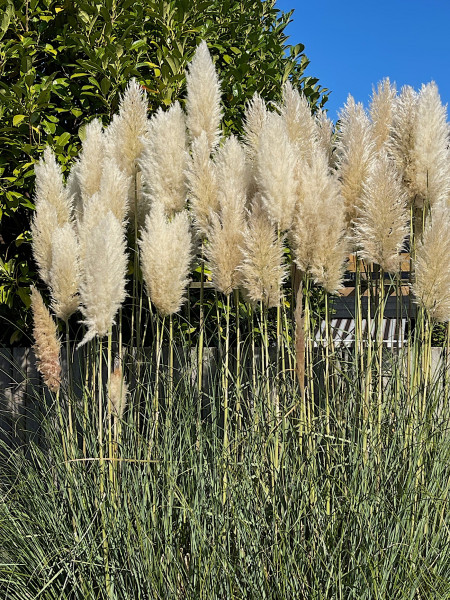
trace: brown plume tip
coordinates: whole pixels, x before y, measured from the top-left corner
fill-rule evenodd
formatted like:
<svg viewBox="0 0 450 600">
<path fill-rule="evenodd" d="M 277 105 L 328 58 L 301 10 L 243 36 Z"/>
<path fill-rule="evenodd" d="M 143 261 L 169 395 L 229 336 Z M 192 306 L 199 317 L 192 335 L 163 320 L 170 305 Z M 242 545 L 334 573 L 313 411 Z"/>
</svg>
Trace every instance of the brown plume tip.
<svg viewBox="0 0 450 600">
<path fill-rule="evenodd" d="M 31 301 L 34 322 L 33 335 L 35 340 L 34 349 L 37 361 L 37 368 L 42 375 L 45 383 L 51 391 L 56 392 L 59 390 L 61 382 L 60 349 L 60 343 L 57 333 L 57 327 L 50 313 L 44 303 L 41 294 L 32 286 Z"/>
</svg>

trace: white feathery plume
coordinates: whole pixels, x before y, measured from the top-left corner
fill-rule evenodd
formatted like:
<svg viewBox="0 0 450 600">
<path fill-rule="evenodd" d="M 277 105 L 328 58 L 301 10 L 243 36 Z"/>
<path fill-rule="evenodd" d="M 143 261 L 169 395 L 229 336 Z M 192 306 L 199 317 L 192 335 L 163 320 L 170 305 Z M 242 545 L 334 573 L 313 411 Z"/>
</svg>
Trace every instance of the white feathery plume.
<svg viewBox="0 0 450 600">
<path fill-rule="evenodd" d="M 52 300 L 52 308 L 56 316 L 65 321 L 78 309 L 79 302 L 78 291 L 80 280 L 79 255 L 78 242 L 76 234 L 71 224 L 67 223 L 54 231 L 52 239 L 52 263 L 50 273 L 50 285 Z"/>
<path fill-rule="evenodd" d="M 76 221 L 81 218 L 83 209 L 83 204 L 80 184 L 79 179 L 79 162 L 75 161 L 72 166 L 66 181 L 66 187 L 67 193 L 72 203 L 72 218 Z"/>
<path fill-rule="evenodd" d="M 146 93 L 134 78 L 129 82 L 121 99 L 118 114 L 114 116 L 112 122 L 105 131 L 106 151 L 108 156 L 114 159 L 121 170 L 128 176 L 134 176 L 136 172 L 137 162 L 144 148 L 143 136 L 148 132 L 148 122 L 147 115 L 148 107 Z"/>
<path fill-rule="evenodd" d="M 212 275 L 212 281 L 217 290 L 227 295 L 239 286 L 242 278 L 239 268 L 243 260 L 244 233 L 246 225 L 244 207 L 239 207 L 237 203 L 223 206 L 219 214 L 213 213 L 211 217 L 211 225 L 208 238 L 209 242 L 206 248 L 206 255 Z"/>
<path fill-rule="evenodd" d="M 225 205 L 229 206 L 236 204 L 237 210 L 243 210 L 246 203 L 247 192 L 250 184 L 250 172 L 246 158 L 245 150 L 236 137 L 232 134 L 225 142 L 218 151 L 215 158 L 217 177 L 219 187 L 218 198 L 221 211 Z"/>
<path fill-rule="evenodd" d="M 206 43 L 204 40 L 197 48 L 192 61 L 189 65 L 186 75 L 187 96 L 186 101 L 187 119 L 186 124 L 192 141 L 205 132 L 210 150 L 216 147 L 221 138 L 221 127 L 222 110 L 220 104 L 221 96 L 220 83 Z"/>
<path fill-rule="evenodd" d="M 261 131 L 261 137 L 257 157 L 257 182 L 263 198 L 264 205 L 271 220 L 280 231 L 287 231 L 291 226 L 296 200 L 296 191 L 295 170 L 297 159 L 294 149 L 289 140 L 283 118 L 275 113 L 269 113 Z"/>
<path fill-rule="evenodd" d="M 344 206 L 336 176 L 329 171 L 327 154 L 317 148 L 313 153 L 309 162 L 304 162 L 300 171 L 299 188 L 299 200 L 295 214 L 291 239 L 295 260 L 301 271 L 309 272 L 316 283 L 322 286 L 328 292 L 335 293 L 341 286 L 345 263 L 348 249 L 344 213 Z"/>
<path fill-rule="evenodd" d="M 39 273 L 44 282 L 48 284 L 50 275 L 52 250 L 51 245 L 52 236 L 55 229 L 71 221 L 72 205 L 68 191 L 63 181 L 61 170 L 51 149 L 47 147 L 44 152 L 44 156 L 35 167 L 36 179 L 35 204 L 36 208 L 31 227 L 33 241 L 32 244 L 33 254 L 39 269 Z"/>
<path fill-rule="evenodd" d="M 414 143 L 411 155 L 413 176 L 411 190 L 414 194 L 416 206 L 421 207 L 426 203 L 430 206 L 446 199 L 450 191 L 450 177 L 449 132 L 446 107 L 442 105 L 437 87 L 434 81 L 426 85 L 423 85 L 418 96 L 416 122 L 414 133 Z"/>
<path fill-rule="evenodd" d="M 163 202 L 167 214 L 171 215 L 184 209 L 186 204 L 186 169 L 187 149 L 185 116 L 179 103 L 177 102 L 166 112 L 159 109 L 149 122 L 149 133 L 145 141 L 145 148 L 140 163 L 142 173 L 144 194 L 147 198 L 150 206 L 153 201 Z"/>
<path fill-rule="evenodd" d="M 114 322 L 115 315 L 126 297 L 125 286 L 125 280 L 127 265 L 126 245 L 124 228 L 110 210 L 94 226 L 87 230 L 85 235 L 80 235 L 81 275 L 80 292 L 81 308 L 84 318 L 83 323 L 87 326 L 88 330 L 80 345 L 82 345 L 97 336 L 102 337 L 107 334 Z"/>
<path fill-rule="evenodd" d="M 415 282 L 412 287 L 413 292 L 417 298 L 417 302 L 425 308 L 433 319 L 442 322 L 450 321 L 450 209 L 443 203 L 439 203 L 433 206 L 426 222 L 422 240 L 418 244 L 416 251 L 415 274 Z"/>
<path fill-rule="evenodd" d="M 105 137 L 103 131 L 103 127 L 100 119 L 95 119 L 87 124 L 84 130 L 85 137 L 82 143 L 82 149 L 77 163 L 77 177 L 83 198 L 87 198 L 99 191 L 105 153 Z"/>
<path fill-rule="evenodd" d="M 334 131 L 334 125 L 331 119 L 328 118 L 327 114 L 324 110 L 320 110 L 314 115 L 317 132 L 317 143 L 322 152 L 326 153 L 330 167 L 334 167 L 333 139 Z"/>
<path fill-rule="evenodd" d="M 99 192 L 98 196 L 99 200 L 103 205 L 103 214 L 106 214 L 109 209 L 121 224 L 126 220 L 128 211 L 129 199 L 128 192 L 131 184 L 130 179 L 118 167 L 115 161 L 111 159 L 106 159 L 103 166 L 103 170 L 100 182 Z"/>
<path fill-rule="evenodd" d="M 386 143 L 389 139 L 393 117 L 394 104 L 397 93 L 395 83 L 392 86 L 388 77 L 377 85 L 377 89 L 373 88 L 373 91 L 369 111 L 372 124 L 373 137 L 375 142 L 376 150 L 380 150 Z"/>
<path fill-rule="evenodd" d="M 284 250 L 283 239 L 278 236 L 274 227 L 261 207 L 256 198 L 252 205 L 252 209 L 244 235 L 244 245 L 242 250 L 243 260 L 238 269 L 241 275 L 241 283 L 248 299 L 254 303 L 262 301 L 268 308 L 278 306 L 281 298 L 281 287 L 287 275 L 284 260 Z"/>
<path fill-rule="evenodd" d="M 142 222 L 146 212 L 146 208 L 142 193 L 141 174 L 139 168 L 139 160 L 144 149 L 144 140 L 148 130 L 148 122 L 147 115 L 148 109 L 146 93 L 133 77 L 128 84 L 119 106 L 119 113 L 113 117 L 112 122 L 105 131 L 106 155 L 115 161 L 120 170 L 130 178 L 129 195 L 129 206 L 130 220 L 137 219 L 138 224 Z"/>
<path fill-rule="evenodd" d="M 402 175 L 402 180 L 408 192 L 408 200 L 412 205 L 414 202 L 414 194 L 411 190 L 414 177 L 413 170 L 412 153 L 415 141 L 415 133 L 417 117 L 418 99 L 418 95 L 411 86 L 404 86 L 394 103 L 392 123 L 390 137 L 387 141 L 387 147 L 389 154 L 393 159 L 396 165 L 398 172 Z"/>
<path fill-rule="evenodd" d="M 39 210 L 40 203 L 45 201 L 50 203 L 56 209 L 58 224 L 63 224 L 70 221 L 72 208 L 71 199 L 64 184 L 61 169 L 57 162 L 54 154 L 49 146 L 44 151 L 43 158 L 40 158 L 39 163 L 35 165 L 36 184 L 35 197 L 35 202 L 36 210 Z"/>
<path fill-rule="evenodd" d="M 77 219 L 77 230 L 80 240 L 81 252 L 83 251 L 84 245 L 83 241 L 90 230 L 98 224 L 110 210 L 121 224 L 125 224 L 128 210 L 130 178 L 120 171 L 113 159 L 107 158 L 104 162 L 104 167 L 100 184 L 100 190 L 89 197 L 85 199 L 82 217 Z"/>
<path fill-rule="evenodd" d="M 353 98 L 350 94 L 347 101 L 339 116 L 341 125 L 336 147 L 338 172 L 341 182 L 341 193 L 344 199 L 347 225 L 349 226 L 358 213 L 361 202 L 364 183 L 368 175 L 375 153 L 375 146 L 370 122 L 361 103 L 356 104 Z"/>
<path fill-rule="evenodd" d="M 261 132 L 267 116 L 267 109 L 264 101 L 256 91 L 251 100 L 247 103 L 245 111 L 244 134 L 245 147 L 249 157 L 253 161 L 258 153 L 261 134 Z"/>
<path fill-rule="evenodd" d="M 385 272 L 394 272 L 399 269 L 400 259 L 400 253 L 403 249 L 406 236 L 408 232 L 409 213 L 407 207 L 407 198 L 394 164 L 390 161 L 386 152 L 382 150 L 376 157 L 364 186 L 362 198 L 360 215 L 355 221 L 354 235 L 357 243 L 362 249 L 361 256 L 370 263 L 378 263 Z"/>
<path fill-rule="evenodd" d="M 32 249 L 34 258 L 38 266 L 39 274 L 42 280 L 48 285 L 50 281 L 50 273 L 52 262 L 52 239 L 54 231 L 62 224 L 58 223 L 58 218 L 56 209 L 51 203 L 44 200 L 41 200 L 34 214 L 31 226 L 32 240 Z"/>
<path fill-rule="evenodd" d="M 193 141 L 191 145 L 191 156 L 188 157 L 186 174 L 188 191 L 188 197 L 196 228 L 203 237 L 207 236 L 211 223 L 211 214 L 219 210 L 218 186 L 216 165 L 210 156 L 210 151 L 206 133 L 202 131 L 202 134 Z"/>
<path fill-rule="evenodd" d="M 317 136 L 317 129 L 315 121 L 312 115 L 310 106 L 306 97 L 293 87 L 288 80 L 284 85 L 283 90 L 283 102 L 281 108 L 281 114 L 284 121 L 289 141 L 293 146 L 298 159 L 300 160 L 309 159 L 314 149 Z"/>
<path fill-rule="evenodd" d="M 185 299 L 186 288 L 189 282 L 188 278 L 190 265 L 192 260 L 192 246 L 188 213 L 184 211 L 177 213 L 170 221 L 164 211 L 164 206 L 159 202 L 154 202 L 150 211 L 145 220 L 145 227 L 141 230 L 140 249 L 141 268 L 149 297 L 161 315 L 167 316 L 179 311 Z"/>
</svg>

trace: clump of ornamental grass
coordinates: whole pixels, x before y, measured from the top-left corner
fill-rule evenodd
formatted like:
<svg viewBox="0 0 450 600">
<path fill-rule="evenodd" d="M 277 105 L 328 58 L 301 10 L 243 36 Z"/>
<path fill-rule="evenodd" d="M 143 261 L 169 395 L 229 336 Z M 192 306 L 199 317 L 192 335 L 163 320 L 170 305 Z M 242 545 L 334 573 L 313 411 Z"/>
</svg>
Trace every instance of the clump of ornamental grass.
<svg viewBox="0 0 450 600">
<path fill-rule="evenodd" d="M 433 207 L 427 219 L 422 238 L 417 244 L 414 279 L 412 290 L 419 304 L 424 307 L 432 318 L 440 322 L 446 322 L 450 320 L 450 209 L 442 202 Z"/>
<path fill-rule="evenodd" d="M 81 344 L 88 342 L 96 336 L 101 338 L 109 332 L 114 322 L 115 315 L 126 297 L 125 286 L 125 279 L 127 263 L 126 245 L 124 227 L 109 210 L 96 224 L 86 229 L 81 237 L 81 269 L 80 294 L 81 310 L 87 330 Z"/>
<path fill-rule="evenodd" d="M 340 127 L 336 147 L 338 172 L 341 183 L 341 193 L 344 200 L 347 226 L 349 226 L 357 215 L 360 206 L 364 183 L 369 173 L 375 150 L 371 125 L 362 105 L 355 103 L 353 97 L 349 96 L 347 102 L 340 114 Z"/>
<path fill-rule="evenodd" d="M 188 274 L 192 258 L 192 247 L 189 218 L 186 211 L 179 212 L 170 218 L 166 215 L 163 204 L 159 202 L 154 202 L 150 212 L 146 217 L 145 226 L 141 231 L 139 244 L 140 248 L 141 267 L 149 298 L 162 316 L 169 316 L 179 311 L 185 299 L 186 289 L 189 282 Z"/>
<path fill-rule="evenodd" d="M 206 237 L 211 225 L 211 215 L 219 210 L 218 184 L 217 177 L 217 169 L 214 162 L 211 158 L 209 145 L 206 133 L 202 132 L 191 144 L 191 154 L 188 159 L 186 176 L 187 180 L 188 196 L 190 210 L 193 215 L 195 227 L 202 237 Z"/>
<path fill-rule="evenodd" d="M 54 231 L 52 239 L 52 260 L 50 274 L 50 287 L 52 299 L 52 309 L 56 316 L 66 322 L 70 316 L 77 311 L 79 303 L 78 291 L 80 282 L 79 247 L 78 240 L 73 227 L 69 222 Z"/>
<path fill-rule="evenodd" d="M 241 284 L 245 291 L 246 297 L 253 303 L 261 302 L 269 308 L 279 305 L 281 297 L 281 288 L 287 276 L 286 267 L 284 260 L 284 250 L 283 239 L 277 235 L 277 231 L 261 207 L 260 203 L 255 198 L 252 203 L 252 208 L 243 237 L 244 243 L 242 251 L 243 260 L 238 269 L 241 275 Z"/>
<path fill-rule="evenodd" d="M 204 41 L 199 44 L 186 74 L 187 97 L 186 102 L 187 118 L 186 122 L 191 141 L 196 140 L 204 131 L 210 151 L 216 147 L 221 137 L 221 125 L 222 111 L 220 102 L 221 96 L 220 83 L 206 43 Z"/>
<path fill-rule="evenodd" d="M 372 164 L 368 177 L 364 184 L 359 217 L 355 219 L 354 238 L 361 251 L 360 256 L 369 263 L 378 263 L 385 272 L 394 272 L 398 270 L 400 261 L 400 254 L 404 249 L 405 238 L 408 232 L 409 213 L 407 207 L 407 198 L 395 167 L 390 160 L 386 152 L 380 151 Z"/>
<path fill-rule="evenodd" d="M 380 150 L 387 142 L 390 136 L 392 120 L 393 120 L 394 104 L 397 93 L 395 83 L 392 86 L 388 77 L 377 85 L 377 90 L 373 89 L 372 97 L 369 110 L 376 151 Z"/>
<path fill-rule="evenodd" d="M 304 161 L 299 171 L 298 192 L 298 200 L 292 230 L 290 234 L 295 261 L 300 270 L 311 275 L 314 281 L 330 293 L 335 293 L 341 286 L 348 247 L 344 214 L 344 205 L 338 182 L 335 175 L 329 170 L 327 155 L 317 146 L 308 163 Z"/>
<path fill-rule="evenodd" d="M 143 181 L 143 188 L 149 207 L 155 201 L 162 202 L 168 215 L 172 215 L 184 209 L 186 205 L 186 177 L 187 147 L 185 117 L 180 105 L 178 101 L 165 112 L 160 108 L 149 122 L 149 132 L 145 141 L 145 146 L 140 163 Z"/>
<path fill-rule="evenodd" d="M 61 170 L 51 149 L 46 147 L 44 155 L 35 167 L 36 179 L 35 205 L 36 209 L 31 226 L 33 241 L 32 249 L 35 260 L 38 266 L 40 276 L 45 283 L 49 284 L 52 259 L 52 238 L 55 230 L 71 221 L 72 206 L 68 191 L 64 185 Z"/>
<path fill-rule="evenodd" d="M 296 198 L 295 170 L 297 159 L 294 147 L 290 141 L 283 117 L 275 113 L 269 113 L 263 125 L 261 132 L 258 151 L 256 158 L 256 178 L 261 193 L 264 206 L 271 220 L 280 232 L 290 230 L 294 213 Z"/>
<path fill-rule="evenodd" d="M 51 391 L 56 392 L 59 390 L 61 383 L 61 377 L 60 354 L 61 345 L 57 333 L 57 327 L 50 313 L 44 303 L 41 295 L 34 286 L 31 289 L 31 307 L 33 315 L 33 336 L 35 341 L 34 348 L 37 361 L 37 367 L 42 376 L 45 383 Z"/>
</svg>

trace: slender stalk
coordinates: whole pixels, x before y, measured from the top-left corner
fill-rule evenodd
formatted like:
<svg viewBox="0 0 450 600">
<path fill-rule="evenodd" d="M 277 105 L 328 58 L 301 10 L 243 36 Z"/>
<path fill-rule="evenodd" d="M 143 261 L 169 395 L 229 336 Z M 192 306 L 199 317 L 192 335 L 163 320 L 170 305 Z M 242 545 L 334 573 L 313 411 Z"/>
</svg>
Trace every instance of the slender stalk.
<svg viewBox="0 0 450 600">
<path fill-rule="evenodd" d="M 105 574 L 105 582 L 107 597 L 111 597 L 111 584 L 109 568 L 109 550 L 108 539 L 106 529 L 105 500 L 106 502 L 105 491 L 105 470 L 103 444 L 103 380 L 102 376 L 103 358 L 103 343 L 100 338 L 99 343 L 98 385 L 98 435 L 99 457 L 100 480 L 99 484 L 102 531 L 102 543 Z"/>
<path fill-rule="evenodd" d="M 225 361 L 223 375 L 223 391 L 224 413 L 223 453 L 223 466 L 224 470 L 223 477 L 223 491 L 222 500 L 224 506 L 227 498 L 228 468 L 228 460 L 229 448 L 228 433 L 229 411 L 229 349 L 230 327 L 230 294 L 227 294 L 226 299 L 226 330 L 225 353 Z"/>
<path fill-rule="evenodd" d="M 329 320 L 330 315 L 329 311 L 328 292 L 325 295 L 325 376 L 324 386 L 325 388 L 325 399 L 326 421 L 326 460 L 327 466 L 326 515 L 331 515 L 330 477 L 330 447 L 329 449 L 331 435 L 330 426 L 330 392 L 329 353 L 329 343 L 330 339 Z"/>
<path fill-rule="evenodd" d="M 237 288 L 234 292 L 235 307 L 236 315 L 236 416 L 237 420 L 235 432 L 235 459 L 237 463 L 239 459 L 239 440 L 242 428 L 242 401 L 241 393 L 242 395 L 241 386 L 241 350 L 240 327 L 240 313 L 239 315 L 240 305 L 239 291 Z"/>
<path fill-rule="evenodd" d="M 169 350 L 168 348 L 169 355 L 168 360 L 169 358 L 168 370 L 169 368 L 168 389 L 168 409 L 171 414 L 172 409 L 173 399 L 173 385 L 174 367 L 173 332 L 173 317 L 172 313 L 169 317 Z"/>
<path fill-rule="evenodd" d="M 72 369 L 70 357 L 71 357 L 70 342 L 70 336 L 68 320 L 66 320 L 65 323 L 66 334 L 65 339 L 66 352 L 67 374 L 67 381 L 68 385 L 67 392 L 68 414 L 68 437 L 69 443 L 70 455 L 72 458 L 72 452 L 75 447 L 75 442 L 73 434 L 73 419 L 72 408 L 73 386 L 73 382 Z"/>
<path fill-rule="evenodd" d="M 107 364 L 108 398 L 107 407 L 108 429 L 108 467 L 109 478 L 111 486 L 111 489 L 114 489 L 114 468 L 112 460 L 114 452 L 113 447 L 112 415 L 111 394 L 111 383 L 112 361 L 112 329 L 110 328 L 108 335 L 107 358 Z"/>
<path fill-rule="evenodd" d="M 385 297 L 384 272 L 381 266 L 378 272 L 379 280 L 378 325 L 377 329 L 378 341 L 377 340 L 378 348 L 378 384 L 377 407 L 377 436 L 378 458 L 379 467 L 381 468 L 381 450 L 382 452 L 381 437 L 382 411 L 383 391 L 383 326 L 385 302 Z"/>
</svg>

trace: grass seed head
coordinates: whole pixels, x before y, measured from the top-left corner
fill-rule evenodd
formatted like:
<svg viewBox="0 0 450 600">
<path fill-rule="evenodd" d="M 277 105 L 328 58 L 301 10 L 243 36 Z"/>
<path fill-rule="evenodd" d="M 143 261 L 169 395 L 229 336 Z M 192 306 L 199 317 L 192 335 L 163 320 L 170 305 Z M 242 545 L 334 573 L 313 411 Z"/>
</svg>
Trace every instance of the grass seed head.
<svg viewBox="0 0 450 600">
<path fill-rule="evenodd" d="M 40 294 L 34 286 L 31 289 L 31 305 L 33 316 L 33 334 L 35 342 L 34 349 L 37 361 L 37 368 L 42 375 L 45 383 L 51 391 L 57 392 L 60 388 L 61 380 L 60 351 L 60 341 L 57 334 L 57 326 L 46 307 Z"/>
</svg>

